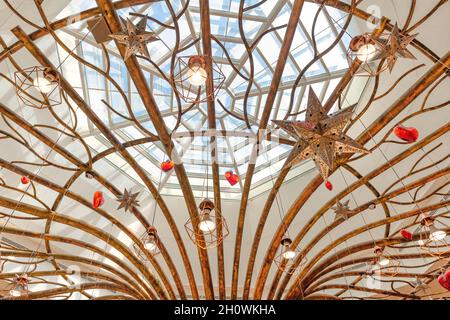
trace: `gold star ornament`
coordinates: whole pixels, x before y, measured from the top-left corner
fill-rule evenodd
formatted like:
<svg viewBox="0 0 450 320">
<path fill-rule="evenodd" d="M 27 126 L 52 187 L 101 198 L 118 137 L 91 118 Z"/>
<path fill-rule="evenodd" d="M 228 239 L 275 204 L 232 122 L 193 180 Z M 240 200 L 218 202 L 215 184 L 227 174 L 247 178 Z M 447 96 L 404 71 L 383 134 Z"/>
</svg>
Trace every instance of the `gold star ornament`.
<svg viewBox="0 0 450 320">
<path fill-rule="evenodd" d="M 117 42 L 126 46 L 126 49 L 124 57 L 125 61 L 134 54 L 140 53 L 142 55 L 150 59 L 150 55 L 147 48 L 147 44 L 151 42 L 157 41 L 158 39 L 154 32 L 150 32 L 146 31 L 146 17 L 143 17 L 135 26 L 128 17 L 127 20 L 122 19 L 122 27 L 125 31 L 113 34 L 109 36 L 117 41 Z"/>
<path fill-rule="evenodd" d="M 399 56 L 400 57 L 410 59 L 416 59 L 416 58 L 407 47 L 411 44 L 412 41 L 416 38 L 418 34 L 410 35 L 406 36 L 401 33 L 396 22 L 391 32 L 386 39 L 374 39 L 377 43 L 382 49 L 381 53 L 380 58 L 386 58 L 387 66 L 391 73 Z"/>
<path fill-rule="evenodd" d="M 133 193 L 132 193 L 126 189 L 125 188 L 123 194 L 118 196 L 117 200 L 120 204 L 117 210 L 124 209 L 126 213 L 136 207 L 140 207 L 138 199 L 136 198 L 139 196 L 139 192 Z"/>
<path fill-rule="evenodd" d="M 314 91 L 310 87 L 306 112 L 305 121 L 272 120 L 272 121 L 298 141 L 292 150 L 291 161 L 286 165 L 293 166 L 308 158 L 312 158 L 324 180 L 327 181 L 331 171 L 335 170 L 336 155 L 344 153 L 369 153 L 364 147 L 348 136 L 344 132 L 345 127 L 348 125 L 351 119 L 354 107 L 350 107 L 327 116 L 327 111 L 323 108 Z"/>
<path fill-rule="evenodd" d="M 349 207 L 349 201 L 351 200 L 348 200 L 343 203 L 342 203 L 338 201 L 335 206 L 331 208 L 335 213 L 335 217 L 334 221 L 341 220 L 339 219 L 347 220 L 352 212 L 353 212 Z"/>
</svg>

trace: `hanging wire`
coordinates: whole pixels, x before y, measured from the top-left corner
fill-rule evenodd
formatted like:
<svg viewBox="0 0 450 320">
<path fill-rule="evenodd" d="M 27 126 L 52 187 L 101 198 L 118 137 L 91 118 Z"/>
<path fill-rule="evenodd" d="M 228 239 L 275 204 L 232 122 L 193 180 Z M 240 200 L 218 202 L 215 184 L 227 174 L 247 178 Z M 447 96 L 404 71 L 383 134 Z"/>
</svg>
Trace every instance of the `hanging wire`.
<svg viewBox="0 0 450 320">
<path fill-rule="evenodd" d="M 155 225 L 155 221 L 157 208 L 157 201 L 159 200 L 160 194 L 162 187 L 162 182 L 161 184 L 162 178 L 162 170 L 160 171 L 159 184 L 158 182 L 157 197 L 155 199 L 154 209 L 153 213 L 152 222 L 152 226 L 154 226 Z"/>
<path fill-rule="evenodd" d="M 284 216 L 285 212 L 284 210 L 282 201 L 281 196 L 279 192 L 278 191 L 275 195 L 275 199 L 277 207 L 278 214 L 281 222 L 284 226 L 286 230 L 285 229 L 285 234 L 289 237 L 290 237 L 289 230 L 284 223 Z M 268 157 L 268 152 L 265 150 L 262 152 L 266 159 L 266 162 L 268 165 L 270 179 L 272 186 L 272 190 L 275 186 L 275 185 L 273 181 L 273 176 L 271 168 L 272 165 L 270 160 Z M 260 146 L 261 145 L 265 148 L 264 146 L 265 142 L 261 142 Z"/>
</svg>

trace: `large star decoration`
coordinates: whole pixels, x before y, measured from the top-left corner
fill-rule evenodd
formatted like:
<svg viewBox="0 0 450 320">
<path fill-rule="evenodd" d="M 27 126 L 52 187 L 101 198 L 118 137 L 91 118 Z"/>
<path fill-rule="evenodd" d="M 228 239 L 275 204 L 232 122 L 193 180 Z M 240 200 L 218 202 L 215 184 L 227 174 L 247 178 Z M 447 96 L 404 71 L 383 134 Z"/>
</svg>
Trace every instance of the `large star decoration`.
<svg viewBox="0 0 450 320">
<path fill-rule="evenodd" d="M 335 221 L 340 220 L 338 219 L 348 220 L 349 216 L 353 211 L 349 208 L 349 201 L 351 200 L 348 200 L 343 203 L 339 202 L 336 203 L 336 206 L 335 206 L 331 208 L 335 213 Z"/>
<path fill-rule="evenodd" d="M 388 67 L 391 73 L 393 69 L 398 58 L 399 57 L 410 59 L 416 59 L 416 58 L 407 47 L 409 46 L 411 42 L 415 39 L 418 34 L 410 35 L 406 36 L 402 35 L 396 22 L 393 28 L 387 39 L 374 39 L 382 49 L 381 53 L 380 58 L 385 58 Z"/>
<path fill-rule="evenodd" d="M 124 57 L 125 61 L 134 54 L 140 53 L 150 59 L 150 55 L 147 48 L 147 44 L 154 41 L 158 40 L 154 32 L 149 32 L 145 30 L 147 20 L 144 16 L 135 26 L 127 17 L 127 20 L 121 19 L 123 27 L 127 31 L 113 34 L 110 35 L 110 37 L 116 40 L 120 43 L 126 46 L 126 49 Z"/>
<path fill-rule="evenodd" d="M 131 210 L 136 207 L 140 207 L 138 199 L 136 198 L 139 196 L 139 192 L 133 193 L 132 193 L 126 189 L 125 188 L 123 194 L 118 196 L 117 200 L 120 204 L 117 210 L 124 208 L 125 212 L 127 212 Z"/>
<path fill-rule="evenodd" d="M 344 133 L 343 131 L 350 121 L 353 113 L 354 107 L 350 107 L 331 115 L 327 115 L 326 111 L 322 106 L 313 90 L 310 87 L 306 112 L 305 121 L 272 120 L 273 122 L 288 133 L 297 140 L 290 157 L 292 160 L 287 165 L 292 166 L 308 158 L 312 158 L 324 180 L 328 180 L 330 173 L 335 167 L 336 155 L 343 153 L 369 153 L 366 149 Z"/>
</svg>

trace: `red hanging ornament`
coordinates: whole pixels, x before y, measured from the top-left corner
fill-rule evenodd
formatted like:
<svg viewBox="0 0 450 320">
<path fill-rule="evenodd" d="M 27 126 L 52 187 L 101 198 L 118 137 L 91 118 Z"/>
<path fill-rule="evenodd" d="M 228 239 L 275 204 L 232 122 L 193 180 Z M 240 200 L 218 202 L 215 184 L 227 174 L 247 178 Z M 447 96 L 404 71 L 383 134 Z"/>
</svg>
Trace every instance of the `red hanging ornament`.
<svg viewBox="0 0 450 320">
<path fill-rule="evenodd" d="M 27 178 L 29 177 L 23 176 L 21 178 L 21 183 L 25 185 L 29 183 L 31 181 Z"/>
<path fill-rule="evenodd" d="M 160 166 L 162 171 L 164 172 L 168 172 L 173 169 L 174 165 L 174 162 L 170 160 L 169 160 L 162 162 Z"/>
<path fill-rule="evenodd" d="M 226 173 L 225 171 L 225 177 L 230 184 L 232 186 L 233 186 L 239 182 L 239 176 L 235 174 L 231 171 L 227 171 Z"/>
<path fill-rule="evenodd" d="M 438 281 L 441 286 L 449 291 L 450 291 L 450 270 L 447 270 L 447 271 L 443 273 L 438 277 Z"/>
<path fill-rule="evenodd" d="M 404 229 L 403 228 L 400 232 L 400 233 L 405 240 L 412 241 L 413 237 L 411 233 L 408 231 Z"/>
<path fill-rule="evenodd" d="M 325 182 L 325 186 L 328 190 L 332 191 L 333 190 L 333 186 L 331 182 L 327 181 Z"/>
<path fill-rule="evenodd" d="M 413 127 L 404 127 L 400 125 L 394 129 L 394 134 L 400 139 L 407 142 L 411 143 L 417 141 L 419 134 L 417 129 Z"/>
<path fill-rule="evenodd" d="M 93 204 L 94 208 L 98 208 L 104 204 L 104 200 L 103 193 L 99 191 L 97 191 L 94 193 L 93 200 Z"/>
</svg>

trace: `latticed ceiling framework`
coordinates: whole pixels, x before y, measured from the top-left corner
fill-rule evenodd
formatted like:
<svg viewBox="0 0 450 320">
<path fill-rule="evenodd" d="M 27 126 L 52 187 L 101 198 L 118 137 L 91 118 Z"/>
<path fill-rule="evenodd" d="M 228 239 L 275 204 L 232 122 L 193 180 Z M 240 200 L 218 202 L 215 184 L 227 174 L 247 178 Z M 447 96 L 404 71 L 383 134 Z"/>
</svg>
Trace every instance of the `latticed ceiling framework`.
<svg viewBox="0 0 450 320">
<path fill-rule="evenodd" d="M 449 298 L 448 291 L 442 285 L 450 254 L 446 238 L 429 242 L 428 227 L 432 225 L 448 233 L 448 217 L 449 41 L 436 35 L 450 27 L 444 13 L 450 9 L 447 1 L 368 1 L 238 0 L 159 1 L 141 0 L 3 1 L 4 22 L 2 26 L 0 125 L 0 188 L 0 295 L 7 299 L 23 298 L 38 299 L 201 299 L 410 299 Z M 271 120 L 313 122 L 312 91 L 317 95 L 316 112 L 322 112 L 319 125 L 333 124 L 365 152 L 336 154 L 328 178 L 309 157 L 290 167 L 303 132 L 282 130 Z M 354 38 L 364 32 L 381 43 L 397 26 L 402 37 L 415 36 L 406 47 L 416 59 L 401 54 L 391 71 L 384 67 L 389 56 L 363 63 L 348 52 Z M 176 82 L 176 69 L 181 57 L 205 56 L 207 80 L 198 93 L 198 102 L 184 101 Z M 27 105 L 22 97 L 29 97 L 17 75 L 33 82 L 33 71 L 53 76 L 61 102 L 39 109 Z M 121 35 L 127 29 L 121 18 L 135 25 L 145 20 L 145 30 L 157 38 L 145 45 L 147 49 L 126 59 L 127 46 L 114 39 L 100 43 L 92 30 Z M 213 200 L 215 228 L 210 241 L 198 221 L 205 218 L 203 197 Z M 28 288 L 21 297 L 10 296 L 11 288 L 25 282 Z M 398 136 L 414 132 L 403 127 L 417 128 L 419 138 L 404 142 Z M 350 112 L 345 126 L 325 119 Z M 219 89 L 211 77 L 218 69 L 225 79 Z M 165 172 L 160 167 L 165 160 L 174 160 L 174 168 Z M 229 171 L 240 180 L 232 186 L 227 180 Z M 329 148 L 316 152 L 329 160 Z M 284 250 L 291 250 L 295 258 L 288 261 Z M 148 238 L 157 239 L 150 248 Z M 126 203 L 129 194 L 136 198 Z"/>
</svg>

